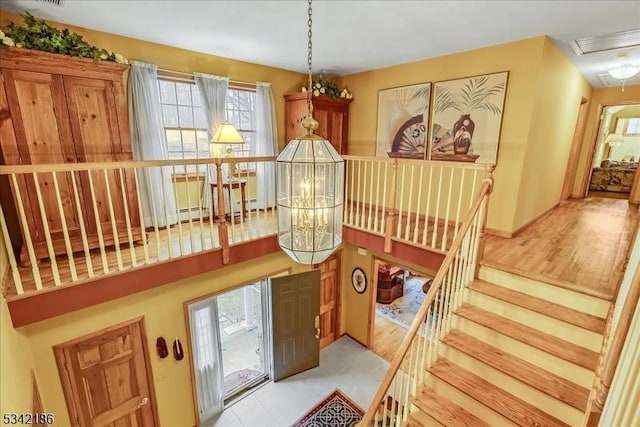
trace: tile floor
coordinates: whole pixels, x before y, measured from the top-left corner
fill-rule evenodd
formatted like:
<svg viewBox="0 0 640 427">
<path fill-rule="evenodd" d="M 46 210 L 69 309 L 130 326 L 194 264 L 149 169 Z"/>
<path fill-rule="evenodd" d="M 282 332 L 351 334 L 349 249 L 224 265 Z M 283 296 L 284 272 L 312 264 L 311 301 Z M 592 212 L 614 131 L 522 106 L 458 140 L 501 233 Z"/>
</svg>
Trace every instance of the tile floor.
<svg viewBox="0 0 640 427">
<path fill-rule="evenodd" d="M 226 408 L 220 417 L 203 426 L 207 427 L 289 427 L 337 387 L 341 390 L 365 411 L 388 367 L 387 362 L 348 337 L 342 337 L 321 351 L 320 356 L 320 366 L 276 383 L 270 382 Z"/>
</svg>

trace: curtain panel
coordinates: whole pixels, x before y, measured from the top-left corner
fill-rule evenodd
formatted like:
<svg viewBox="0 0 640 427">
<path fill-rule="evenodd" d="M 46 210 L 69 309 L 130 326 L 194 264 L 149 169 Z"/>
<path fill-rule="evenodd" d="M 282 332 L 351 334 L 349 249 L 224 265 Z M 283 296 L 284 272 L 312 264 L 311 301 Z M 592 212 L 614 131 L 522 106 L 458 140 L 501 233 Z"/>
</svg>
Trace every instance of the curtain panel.
<svg viewBox="0 0 640 427">
<path fill-rule="evenodd" d="M 168 160 L 168 149 L 163 124 L 158 90 L 157 69 L 155 65 L 132 60 L 129 76 L 128 94 L 131 143 L 135 160 Z M 170 167 L 152 167 L 138 171 L 138 182 L 144 223 L 145 227 L 156 226 L 163 227 L 177 223 L 178 217 Z"/>
</svg>

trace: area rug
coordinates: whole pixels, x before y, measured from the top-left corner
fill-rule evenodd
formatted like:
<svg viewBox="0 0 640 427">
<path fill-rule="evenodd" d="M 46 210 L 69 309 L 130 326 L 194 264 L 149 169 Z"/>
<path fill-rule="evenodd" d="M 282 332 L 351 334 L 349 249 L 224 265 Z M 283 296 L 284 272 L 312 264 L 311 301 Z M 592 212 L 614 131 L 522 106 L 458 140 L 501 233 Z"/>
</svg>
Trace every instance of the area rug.
<svg viewBox="0 0 640 427">
<path fill-rule="evenodd" d="M 338 389 L 337 389 L 328 396 L 295 423 L 292 427 L 348 427 L 355 426 L 362 418 L 364 411 L 357 405 L 347 397 Z"/>
<path fill-rule="evenodd" d="M 376 314 L 381 316 L 409 330 L 409 328 L 425 297 L 425 293 L 421 290 L 423 285 L 430 278 L 422 277 L 412 277 L 405 280 L 404 295 L 396 299 L 389 304 L 376 303 Z"/>
</svg>

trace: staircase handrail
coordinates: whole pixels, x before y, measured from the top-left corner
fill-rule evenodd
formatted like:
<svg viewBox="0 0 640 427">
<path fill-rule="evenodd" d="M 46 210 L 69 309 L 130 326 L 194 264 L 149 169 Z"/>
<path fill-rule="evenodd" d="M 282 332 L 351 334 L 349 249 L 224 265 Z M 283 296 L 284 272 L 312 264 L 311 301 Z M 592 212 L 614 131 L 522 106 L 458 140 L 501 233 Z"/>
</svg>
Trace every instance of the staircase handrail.
<svg viewBox="0 0 640 427">
<path fill-rule="evenodd" d="M 374 417 L 400 368 L 416 336 L 431 305 L 436 298 L 442 287 L 445 276 L 457 255 L 458 250 L 461 248 L 466 233 L 472 225 L 473 221 L 483 202 L 491 192 L 493 183 L 491 178 L 485 178 L 479 191 L 462 225 L 436 275 L 425 298 L 414 319 L 409 330 L 394 357 L 373 399 L 359 424 L 361 426 L 367 426 L 372 424 Z"/>
</svg>

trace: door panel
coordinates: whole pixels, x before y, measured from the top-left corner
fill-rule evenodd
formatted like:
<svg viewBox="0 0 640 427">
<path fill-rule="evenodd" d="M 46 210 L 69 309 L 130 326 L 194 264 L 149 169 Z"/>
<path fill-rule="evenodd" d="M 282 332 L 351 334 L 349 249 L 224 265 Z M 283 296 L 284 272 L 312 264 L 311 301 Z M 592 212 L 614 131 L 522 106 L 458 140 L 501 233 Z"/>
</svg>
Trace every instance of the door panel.
<svg viewBox="0 0 640 427">
<path fill-rule="evenodd" d="M 151 382 L 152 374 L 149 367 L 142 320 L 137 320 L 132 323 L 116 326 L 101 332 L 60 345 L 54 348 L 72 425 L 77 426 L 127 426 L 147 427 L 157 425 L 154 413 L 155 404 Z"/>
<path fill-rule="evenodd" d="M 340 277 L 340 260 L 341 252 L 337 252 L 331 256 L 324 262 L 317 266 L 321 272 L 320 282 L 321 295 L 320 304 L 320 348 L 322 349 L 334 341 L 339 337 L 339 301 Z"/>
<path fill-rule="evenodd" d="M 6 96 L 15 130 L 15 147 L 2 147 L 6 154 L 4 160 L 6 164 L 35 164 L 74 163 L 76 155 L 68 117 L 62 77 L 50 74 L 6 69 L 2 71 Z M 76 207 L 70 173 L 56 173 L 62 207 L 61 216 L 52 173 L 39 173 L 37 182 L 50 236 L 54 242 L 63 239 L 62 216 L 68 232 L 72 238 L 80 234 Z M 31 175 L 17 176 L 18 188 L 13 188 L 14 196 L 19 191 L 28 220 L 28 224 L 32 240 L 37 249 L 45 240 L 45 233 L 36 188 L 36 182 Z M 14 141 L 2 141 L 3 146 Z"/>
<path fill-rule="evenodd" d="M 319 343 L 316 326 L 316 318 L 319 318 L 320 296 L 320 270 L 313 271 L 271 279 L 273 327 L 273 336 L 272 340 L 273 350 L 273 359 L 274 381 L 279 380 L 317 366 L 319 365 Z"/>
<path fill-rule="evenodd" d="M 132 155 L 128 142 L 121 140 L 115 98 L 114 83 L 110 81 L 64 76 L 65 93 L 69 110 L 70 122 L 79 162 L 108 162 L 132 160 Z M 133 174 L 123 170 L 121 179 L 119 170 L 113 169 L 105 172 L 101 170 L 81 174 L 82 184 L 89 220 L 89 231 L 95 233 L 97 228 L 96 223 L 96 211 L 101 230 L 107 241 L 112 241 L 114 235 L 113 228 L 120 230 L 126 229 L 126 214 L 130 216 L 132 225 L 139 224 L 136 194 Z M 93 184 L 94 193 L 92 195 L 90 184 Z M 91 182 L 88 178 L 91 173 Z"/>
</svg>

